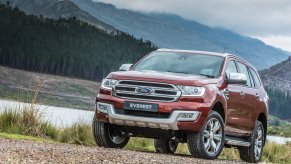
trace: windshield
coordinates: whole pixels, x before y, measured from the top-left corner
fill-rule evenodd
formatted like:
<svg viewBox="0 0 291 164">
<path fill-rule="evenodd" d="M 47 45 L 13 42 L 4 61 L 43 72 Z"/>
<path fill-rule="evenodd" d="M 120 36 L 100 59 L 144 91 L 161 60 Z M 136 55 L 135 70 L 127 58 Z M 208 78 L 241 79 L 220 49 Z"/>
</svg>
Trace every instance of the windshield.
<svg viewBox="0 0 291 164">
<path fill-rule="evenodd" d="M 138 71 L 151 70 L 151 71 L 168 72 L 176 73 L 191 74 L 202 75 L 210 77 L 217 77 L 220 73 L 220 69 L 224 60 L 224 58 L 220 56 L 207 55 L 197 54 L 184 53 L 166 52 L 154 52 L 147 56 L 137 63 L 133 69 Z"/>
</svg>

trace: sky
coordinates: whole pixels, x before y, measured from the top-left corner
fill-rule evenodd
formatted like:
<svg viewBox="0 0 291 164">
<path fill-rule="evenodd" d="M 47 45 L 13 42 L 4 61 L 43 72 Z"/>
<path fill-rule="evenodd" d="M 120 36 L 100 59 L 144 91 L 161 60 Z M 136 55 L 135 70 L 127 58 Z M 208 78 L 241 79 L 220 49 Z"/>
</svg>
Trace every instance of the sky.
<svg viewBox="0 0 291 164">
<path fill-rule="evenodd" d="M 98 1 L 106 3 L 110 3 L 114 5 L 118 8 L 144 12 L 158 12 L 176 14 L 189 20 L 193 20 L 212 27 L 221 27 L 245 35 L 257 38 L 265 42 L 265 43 L 291 52 L 291 0 L 92 0 L 94 1 Z"/>
</svg>

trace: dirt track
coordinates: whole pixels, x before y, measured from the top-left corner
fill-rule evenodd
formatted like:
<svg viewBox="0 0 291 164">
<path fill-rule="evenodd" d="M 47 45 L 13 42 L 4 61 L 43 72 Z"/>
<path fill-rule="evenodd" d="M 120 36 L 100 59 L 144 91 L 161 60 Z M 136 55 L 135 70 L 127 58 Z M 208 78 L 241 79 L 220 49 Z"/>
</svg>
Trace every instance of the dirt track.
<svg viewBox="0 0 291 164">
<path fill-rule="evenodd" d="M 68 144 L 52 143 L 43 143 L 31 141 L 23 140 L 16 140 L 4 139 L 0 138 L 0 163 L 56 163 L 184 163 L 240 163 L 239 161 L 216 160 L 212 161 L 192 158 L 191 156 L 177 155 L 166 155 L 148 152 L 133 151 L 127 150 L 112 149 L 97 147 L 88 147 L 77 145 Z"/>
</svg>

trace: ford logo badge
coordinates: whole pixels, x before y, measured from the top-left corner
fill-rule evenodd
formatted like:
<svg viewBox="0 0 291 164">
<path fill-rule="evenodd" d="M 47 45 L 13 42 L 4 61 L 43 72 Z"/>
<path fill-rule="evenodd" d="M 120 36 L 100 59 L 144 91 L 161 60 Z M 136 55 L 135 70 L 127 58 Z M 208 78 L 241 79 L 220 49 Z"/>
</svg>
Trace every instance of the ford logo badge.
<svg viewBox="0 0 291 164">
<path fill-rule="evenodd" d="M 137 89 L 136 87 L 136 91 L 135 89 L 136 93 L 141 94 L 148 94 L 146 95 L 153 93 L 153 89 L 144 87 L 138 87 Z"/>
</svg>

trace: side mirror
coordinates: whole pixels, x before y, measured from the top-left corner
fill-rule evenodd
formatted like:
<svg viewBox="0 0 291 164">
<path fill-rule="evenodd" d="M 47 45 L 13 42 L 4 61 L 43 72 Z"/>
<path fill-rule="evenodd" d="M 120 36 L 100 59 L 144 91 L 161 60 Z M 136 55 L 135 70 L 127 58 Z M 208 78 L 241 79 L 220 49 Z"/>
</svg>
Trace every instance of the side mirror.
<svg viewBox="0 0 291 164">
<path fill-rule="evenodd" d="M 240 73 L 230 73 L 228 78 L 227 80 L 228 84 L 235 84 L 246 85 L 247 83 L 247 78 L 244 74 Z"/>
<path fill-rule="evenodd" d="M 133 64 L 122 64 L 119 69 L 119 71 L 129 71 Z"/>
</svg>

